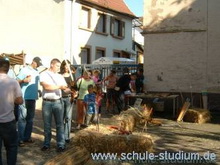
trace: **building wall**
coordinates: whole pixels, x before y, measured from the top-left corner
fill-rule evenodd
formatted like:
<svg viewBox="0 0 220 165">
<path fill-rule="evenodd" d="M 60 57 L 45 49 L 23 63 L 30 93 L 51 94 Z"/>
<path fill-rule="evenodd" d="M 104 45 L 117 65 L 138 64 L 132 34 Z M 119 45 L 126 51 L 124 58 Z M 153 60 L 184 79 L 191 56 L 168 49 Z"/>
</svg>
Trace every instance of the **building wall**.
<svg viewBox="0 0 220 165">
<path fill-rule="evenodd" d="M 207 7 L 209 12 L 208 13 L 207 20 L 208 18 L 208 32 L 207 36 L 208 36 L 207 42 L 208 40 L 207 53 L 208 51 L 207 60 L 207 77 L 208 87 L 208 91 L 216 93 L 220 93 L 220 67 L 219 63 L 220 59 L 220 23 L 218 15 L 220 14 L 219 7 L 220 9 L 220 1 L 216 0 L 211 0 L 213 1 L 208 1 L 208 7 Z"/>
<path fill-rule="evenodd" d="M 63 56 L 64 52 L 64 5 L 62 0 L 45 0 L 41 1 L 31 0 L 14 0 L 10 1 L 6 0 L 0 0 L 0 18 L 1 22 L 0 31 L 0 53 L 19 53 L 23 50 L 27 54 L 27 58 L 28 62 L 35 56 L 42 57 L 44 63 L 48 64 L 49 59 L 55 57 L 60 58 Z"/>
<path fill-rule="evenodd" d="M 135 41 L 140 44 L 143 45 L 144 45 L 144 38 L 142 34 L 143 30 L 139 27 L 134 27 L 133 30 L 133 37 L 134 41 Z M 135 26 L 134 24 L 133 26 Z"/>
<path fill-rule="evenodd" d="M 144 23 L 145 51 L 145 64 L 144 62 L 145 75 L 147 79 L 147 89 L 153 91 L 165 91 L 200 92 L 204 90 L 207 90 L 211 92 L 217 92 L 219 91 L 218 87 L 220 83 L 220 67 L 218 63 L 220 50 L 219 44 L 220 36 L 219 23 L 218 19 L 220 2 L 216 0 L 211 1 L 203 0 L 187 0 L 183 1 L 169 0 L 145 0 Z"/>
<path fill-rule="evenodd" d="M 113 55 L 113 50 L 125 50 L 129 52 L 132 52 L 132 19 L 123 15 L 122 15 L 115 13 L 110 13 L 106 11 L 104 11 L 105 14 L 107 14 L 107 31 L 108 35 L 102 35 L 95 33 L 94 29 L 95 29 L 98 19 L 98 12 L 103 12 L 94 8 L 91 8 L 91 26 L 92 26 L 90 31 L 79 28 L 80 18 L 81 20 L 80 14 L 80 10 L 81 12 L 82 5 L 78 3 L 74 3 L 72 10 L 73 12 L 72 23 L 73 21 L 72 28 L 72 48 L 71 52 L 72 52 L 73 63 L 78 64 L 80 64 L 81 60 L 79 56 L 82 47 L 84 47 L 87 45 L 91 46 L 91 62 L 95 60 L 96 48 L 97 47 L 107 48 L 106 49 L 106 57 L 112 57 Z M 122 19 L 125 23 L 125 38 L 121 40 L 122 39 L 117 39 L 113 38 L 110 34 L 110 16 L 117 16 Z"/>
</svg>

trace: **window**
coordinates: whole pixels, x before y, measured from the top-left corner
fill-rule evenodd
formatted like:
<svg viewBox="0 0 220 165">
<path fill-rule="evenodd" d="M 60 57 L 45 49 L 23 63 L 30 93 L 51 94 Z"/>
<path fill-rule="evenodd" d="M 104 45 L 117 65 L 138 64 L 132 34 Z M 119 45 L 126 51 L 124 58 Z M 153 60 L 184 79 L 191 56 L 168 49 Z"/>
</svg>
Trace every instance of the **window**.
<svg viewBox="0 0 220 165">
<path fill-rule="evenodd" d="M 96 30 L 97 33 L 107 33 L 106 27 L 107 21 L 107 16 L 105 14 L 99 13 L 98 16 L 99 17 L 98 20 Z"/>
<path fill-rule="evenodd" d="M 81 59 L 81 64 L 90 64 L 91 63 L 90 56 L 90 49 L 91 51 L 90 47 L 84 47 L 86 48 L 82 48 L 81 51 L 80 55 Z"/>
<path fill-rule="evenodd" d="M 81 15 L 80 24 L 80 28 L 89 29 L 91 28 L 91 10 L 87 8 L 83 7 L 82 6 Z"/>
<path fill-rule="evenodd" d="M 112 36 L 118 38 L 122 38 L 120 39 L 124 38 L 125 34 L 125 22 L 122 21 L 113 17 L 111 17 L 111 34 Z"/>
<path fill-rule="evenodd" d="M 96 55 L 95 59 L 97 59 L 101 57 L 105 57 L 105 48 L 96 48 Z"/>
<path fill-rule="evenodd" d="M 113 52 L 113 57 L 121 57 L 121 51 L 115 50 Z"/>
</svg>

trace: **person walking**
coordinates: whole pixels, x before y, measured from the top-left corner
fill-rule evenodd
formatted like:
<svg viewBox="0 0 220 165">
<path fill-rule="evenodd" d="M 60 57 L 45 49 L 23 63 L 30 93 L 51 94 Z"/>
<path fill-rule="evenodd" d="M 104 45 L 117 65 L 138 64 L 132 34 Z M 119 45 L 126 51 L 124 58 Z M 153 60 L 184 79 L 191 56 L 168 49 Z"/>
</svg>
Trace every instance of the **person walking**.
<svg viewBox="0 0 220 165">
<path fill-rule="evenodd" d="M 35 57 L 32 62 L 31 65 L 25 67 L 21 69 L 17 77 L 19 83 L 20 83 L 22 91 L 24 102 L 23 104 L 18 107 L 18 136 L 19 146 L 21 147 L 25 146 L 25 143 L 32 143 L 34 142 L 31 136 L 33 128 L 33 121 L 35 114 L 36 105 L 36 101 L 38 98 L 38 94 L 39 74 L 37 68 L 42 65 L 41 59 L 39 57 Z"/>
<path fill-rule="evenodd" d="M 58 73 L 60 69 L 61 62 L 57 59 L 56 58 L 51 60 L 50 67 L 49 69 L 45 71 L 40 74 L 40 84 L 41 84 L 43 88 L 42 95 L 43 99 L 42 108 L 42 113 L 44 125 L 44 140 L 43 147 L 40 149 L 43 151 L 47 151 L 50 149 L 50 145 L 52 133 L 51 134 L 52 115 L 54 116 L 56 127 L 57 152 L 63 152 L 65 149 L 64 127 L 63 120 L 63 106 L 61 98 L 62 96 L 61 90 L 63 90 L 67 93 L 71 91 L 70 90 L 67 86 L 66 82 L 63 76 L 59 74 Z"/>
<path fill-rule="evenodd" d="M 17 134 L 15 117 L 14 112 L 14 104 L 21 104 L 23 103 L 22 92 L 19 83 L 14 79 L 10 78 L 7 74 L 8 71 L 10 66 L 10 62 L 4 58 L 0 58 L 0 110 L 0 164 L 4 164 L 2 162 L 2 155 L 1 151 L 2 147 L 2 142 L 4 142 L 4 145 L 6 150 L 7 164 L 10 165 L 15 165 L 17 160 L 17 144 L 18 138 Z"/>
</svg>

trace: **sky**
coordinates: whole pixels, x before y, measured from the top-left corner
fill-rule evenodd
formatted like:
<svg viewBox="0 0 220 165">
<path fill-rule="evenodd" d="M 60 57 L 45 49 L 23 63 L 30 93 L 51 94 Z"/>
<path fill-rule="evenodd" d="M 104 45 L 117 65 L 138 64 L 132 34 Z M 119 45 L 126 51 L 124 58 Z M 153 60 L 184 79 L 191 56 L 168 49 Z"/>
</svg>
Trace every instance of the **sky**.
<svg viewBox="0 0 220 165">
<path fill-rule="evenodd" d="M 124 1 L 132 12 L 137 16 L 139 16 L 137 17 L 143 16 L 143 1 L 145 0 L 124 0 Z"/>
</svg>

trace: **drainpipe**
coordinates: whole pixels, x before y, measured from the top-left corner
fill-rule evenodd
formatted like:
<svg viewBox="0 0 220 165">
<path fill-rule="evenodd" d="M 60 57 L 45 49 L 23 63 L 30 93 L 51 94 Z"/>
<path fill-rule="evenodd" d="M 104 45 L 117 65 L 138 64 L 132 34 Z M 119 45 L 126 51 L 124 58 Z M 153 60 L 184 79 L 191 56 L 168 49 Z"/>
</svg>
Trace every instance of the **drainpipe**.
<svg viewBox="0 0 220 165">
<path fill-rule="evenodd" d="M 75 0 L 65 0 L 64 3 L 64 11 L 65 9 L 64 14 L 64 59 L 68 59 L 72 64 L 72 54 L 71 56 L 72 52 L 72 23 L 73 13 L 72 8 L 73 10 L 73 5 L 75 2 Z"/>
<path fill-rule="evenodd" d="M 208 109 L 208 68 L 209 70 L 208 66 L 209 68 L 208 64 L 209 48 L 209 2 L 208 0 L 206 1 L 207 3 L 207 14 L 206 12 L 207 19 L 207 23 L 206 27 L 207 31 L 206 32 L 207 36 L 205 37 L 207 37 L 207 41 L 206 54 L 206 68 L 205 75 L 206 79 L 205 82 L 206 80 L 206 85 L 204 90 L 202 91 L 202 95 L 203 107 L 204 109 Z"/>
<path fill-rule="evenodd" d="M 70 38 L 71 36 L 70 41 L 70 62 L 73 63 L 72 49 L 72 41 L 73 35 L 72 37 L 73 32 L 72 34 L 73 30 L 73 25 L 72 27 L 73 23 L 73 5 L 74 5 L 76 0 L 72 0 L 71 7 L 71 19 L 70 23 L 71 21 L 70 30 Z"/>
</svg>

